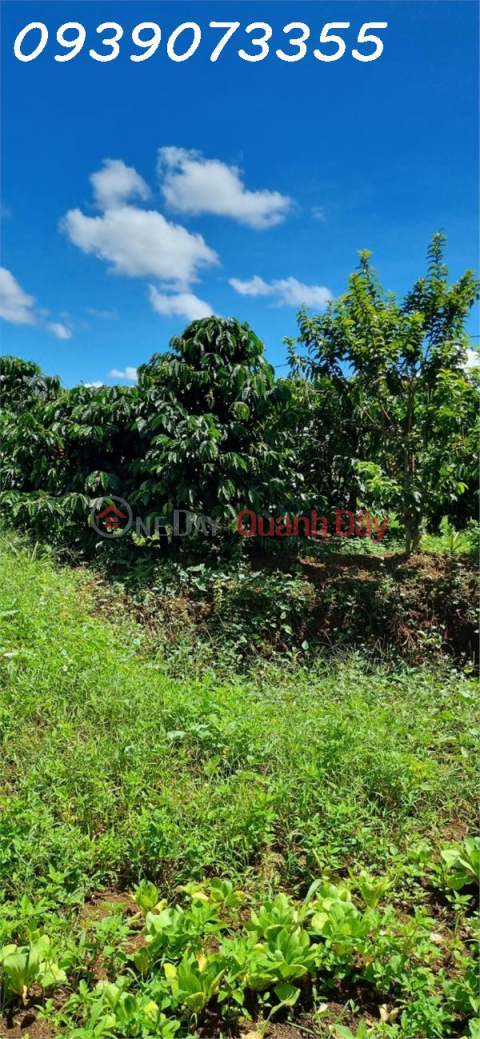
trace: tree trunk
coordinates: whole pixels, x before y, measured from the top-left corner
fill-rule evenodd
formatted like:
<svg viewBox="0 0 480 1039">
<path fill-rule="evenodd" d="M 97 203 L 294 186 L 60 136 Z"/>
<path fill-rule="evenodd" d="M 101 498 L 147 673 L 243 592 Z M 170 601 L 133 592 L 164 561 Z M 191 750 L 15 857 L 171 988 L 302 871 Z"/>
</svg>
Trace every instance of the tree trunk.
<svg viewBox="0 0 480 1039">
<path fill-rule="evenodd" d="M 347 507 L 350 512 L 355 516 L 357 509 L 357 488 L 351 488 L 349 492 L 348 506 Z"/>
<path fill-rule="evenodd" d="M 406 509 L 404 514 L 405 526 L 405 550 L 407 557 L 414 553 L 418 552 L 421 540 L 421 530 L 419 526 L 418 521 L 410 508 Z"/>
<path fill-rule="evenodd" d="M 414 554 L 419 551 L 421 540 L 421 531 L 418 525 L 414 524 L 412 534 L 412 550 Z"/>
<path fill-rule="evenodd" d="M 405 474 L 407 490 L 411 493 L 414 485 L 416 466 L 413 437 L 415 416 L 414 399 L 415 388 L 413 379 L 410 379 L 408 390 L 408 401 L 405 456 Z M 404 514 L 405 526 L 405 549 L 408 557 L 414 552 L 418 551 L 421 535 L 418 518 L 418 514 L 411 502 L 406 505 Z"/>
<path fill-rule="evenodd" d="M 407 556 L 411 556 L 412 544 L 412 517 L 409 511 L 407 510 L 404 515 L 405 527 L 405 551 Z"/>
</svg>

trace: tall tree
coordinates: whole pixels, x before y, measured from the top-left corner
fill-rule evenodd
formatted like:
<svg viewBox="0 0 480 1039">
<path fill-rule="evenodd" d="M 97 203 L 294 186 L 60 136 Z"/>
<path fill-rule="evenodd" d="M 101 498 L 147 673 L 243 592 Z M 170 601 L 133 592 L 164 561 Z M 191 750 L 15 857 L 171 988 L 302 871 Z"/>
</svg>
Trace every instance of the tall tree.
<svg viewBox="0 0 480 1039">
<path fill-rule="evenodd" d="M 314 382 L 326 377 L 332 380 L 345 413 L 352 419 L 344 453 L 350 460 L 350 476 L 355 489 L 361 476 L 368 476 L 404 518 L 406 553 L 419 549 L 422 519 L 440 504 L 447 504 L 466 492 L 474 463 L 472 431 L 477 415 L 477 393 L 473 382 L 465 372 L 470 339 L 465 327 L 472 305 L 479 296 L 479 284 L 470 270 L 451 285 L 444 259 L 445 235 L 437 233 L 430 242 L 427 274 L 418 280 L 402 301 L 384 290 L 370 262 L 370 252 L 360 252 L 360 267 L 350 276 L 347 292 L 331 304 L 325 314 L 309 317 L 303 309 L 299 314 L 300 343 L 307 349 L 307 369 Z"/>
<path fill-rule="evenodd" d="M 272 413 L 289 391 L 275 384 L 273 370 L 265 358 L 263 344 L 247 324 L 214 316 L 192 322 L 183 334 L 172 339 L 170 352 L 155 356 L 139 369 L 140 404 L 137 425 L 145 439 L 145 456 L 136 463 L 136 470 L 143 478 L 136 497 L 144 504 L 159 507 L 167 515 L 177 508 L 205 514 L 232 522 L 241 508 L 261 510 L 267 503 L 270 509 L 283 502 L 289 483 L 285 468 L 289 452 L 273 434 Z"/>
</svg>

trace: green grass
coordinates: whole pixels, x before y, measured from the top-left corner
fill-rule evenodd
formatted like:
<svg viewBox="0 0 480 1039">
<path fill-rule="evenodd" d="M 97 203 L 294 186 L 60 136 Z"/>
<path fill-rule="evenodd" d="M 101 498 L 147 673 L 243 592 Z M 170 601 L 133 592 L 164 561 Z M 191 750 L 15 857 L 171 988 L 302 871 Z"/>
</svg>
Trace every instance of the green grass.
<svg viewBox="0 0 480 1039">
<path fill-rule="evenodd" d="M 452 671 L 371 665 L 358 656 L 298 671 L 264 667 L 258 679 L 217 676 L 211 669 L 198 678 L 198 662 L 185 652 L 183 680 L 174 679 L 155 641 L 121 612 L 113 624 L 111 603 L 106 618 L 90 593 L 91 575 L 58 568 L 49 560 L 3 540 L 0 594 L 0 886 L 5 898 L 0 914 L 0 941 L 26 942 L 46 932 L 58 943 L 60 960 L 70 948 L 66 971 L 73 992 L 82 978 L 93 992 L 96 977 L 82 965 L 79 906 L 103 885 L 127 890 L 144 876 L 156 882 L 161 897 L 173 898 L 176 885 L 222 875 L 243 888 L 255 904 L 282 889 L 295 899 L 303 897 L 312 881 L 325 875 L 337 881 L 363 869 L 389 878 L 389 902 L 408 915 L 432 910 L 432 891 L 439 887 L 440 851 L 474 827 L 472 808 L 475 786 L 475 691 L 471 680 Z M 445 928 L 455 954 L 464 955 L 468 944 L 470 898 L 450 893 L 445 914 L 430 929 Z M 451 1000 L 450 1019 L 421 1024 L 417 1035 L 469 1035 Z M 194 1032 L 198 1019 L 177 1008 L 173 1018 Z M 86 1029 L 87 1010 L 73 1006 L 69 1022 Z M 137 1033 L 117 1021 L 111 1035 L 150 1035 L 146 1024 Z M 408 1036 L 398 1021 L 373 1034 Z M 402 1004 L 401 984 L 396 978 L 388 1002 Z M 317 1035 L 335 1034 L 331 1021 L 323 1026 L 319 1017 Z M 112 955 L 109 977 L 127 968 Z M 43 1011 L 51 1021 L 60 1020 L 53 1004 Z M 118 951 L 126 937 L 118 932 L 112 945 Z M 84 1032 L 85 1039 L 105 1033 Z"/>
</svg>

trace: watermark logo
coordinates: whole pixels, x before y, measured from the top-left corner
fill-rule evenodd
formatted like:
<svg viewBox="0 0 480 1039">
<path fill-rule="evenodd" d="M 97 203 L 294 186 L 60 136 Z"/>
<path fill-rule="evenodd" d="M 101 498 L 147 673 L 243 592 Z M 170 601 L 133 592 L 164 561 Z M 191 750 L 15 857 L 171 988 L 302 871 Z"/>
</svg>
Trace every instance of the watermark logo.
<svg viewBox="0 0 480 1039">
<path fill-rule="evenodd" d="M 134 516 L 131 508 L 127 501 L 117 496 L 98 497 L 93 504 L 90 515 L 90 524 L 99 535 L 105 538 L 115 538 L 127 533 L 133 525 L 137 536 L 167 538 L 165 523 L 167 518 L 152 514 L 146 517 Z M 253 510 L 241 510 L 236 517 L 236 530 L 241 537 L 297 537 L 303 535 L 314 538 L 328 536 L 330 532 L 328 519 L 312 510 L 309 515 L 303 515 L 292 519 L 288 516 L 274 517 L 257 516 Z M 335 537 L 371 537 L 373 541 L 380 542 L 384 535 L 390 518 L 385 516 L 382 523 L 365 509 L 356 514 L 349 510 L 336 510 L 331 535 Z M 183 509 L 173 511 L 173 537 L 204 536 L 214 538 L 221 521 L 207 516 L 194 514 Z"/>
<path fill-rule="evenodd" d="M 132 510 L 127 501 L 120 497 L 112 496 L 97 498 L 93 504 L 90 514 L 90 524 L 99 535 L 106 538 L 114 538 L 123 535 L 131 528 L 133 521 L 133 515 Z M 119 503 L 120 507 L 114 504 L 114 502 Z"/>
<path fill-rule="evenodd" d="M 274 517 L 257 516 L 253 510 L 242 510 L 237 516 L 237 532 L 244 537 L 253 537 L 258 535 L 262 537 L 297 537 L 301 534 L 313 537 L 327 537 L 329 533 L 329 524 L 326 517 L 317 515 L 315 509 L 308 515 L 299 516 L 292 519 L 288 516 Z M 337 510 L 335 512 L 335 521 L 331 536 L 340 537 L 354 536 L 359 537 L 372 537 L 373 541 L 378 542 L 382 540 L 390 518 L 385 516 L 382 524 L 364 508 L 357 514 L 349 510 Z M 247 517 L 249 526 L 244 526 Z"/>
</svg>

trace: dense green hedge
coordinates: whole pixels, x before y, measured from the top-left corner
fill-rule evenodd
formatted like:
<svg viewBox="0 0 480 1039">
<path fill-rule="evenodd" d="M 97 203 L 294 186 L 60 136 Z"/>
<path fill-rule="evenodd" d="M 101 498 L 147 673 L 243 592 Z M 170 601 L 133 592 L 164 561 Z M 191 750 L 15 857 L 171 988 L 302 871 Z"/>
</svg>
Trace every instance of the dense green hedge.
<svg viewBox="0 0 480 1039">
<path fill-rule="evenodd" d="M 312 508 L 329 517 L 336 509 L 371 510 L 375 515 L 388 516 L 404 531 L 407 552 L 418 549 L 422 529 L 435 527 L 442 515 L 465 527 L 475 508 L 478 370 L 466 367 L 469 339 L 464 326 L 479 290 L 471 271 L 451 285 L 443 261 L 443 237 L 437 234 L 430 245 L 428 270 L 401 302 L 383 290 L 365 252 L 343 295 L 322 315 L 299 314 L 299 338 L 289 343 L 291 376 L 277 380 L 264 355 L 264 346 L 246 323 L 213 317 L 196 321 L 170 343 L 171 351 L 156 355 L 138 369 L 138 386 L 62 388 L 59 379 L 43 375 L 37 365 L 6 356 L 2 364 L 2 504 L 5 517 L 55 542 L 93 554 L 98 538 L 87 522 L 91 504 L 99 495 L 118 495 L 127 500 L 138 515 L 161 514 L 168 525 L 176 508 L 221 520 L 217 540 L 230 540 L 237 514 L 245 508 L 265 516 L 299 515 Z"/>
</svg>

